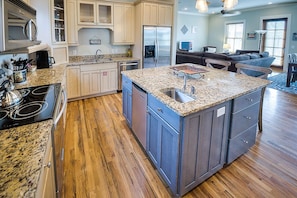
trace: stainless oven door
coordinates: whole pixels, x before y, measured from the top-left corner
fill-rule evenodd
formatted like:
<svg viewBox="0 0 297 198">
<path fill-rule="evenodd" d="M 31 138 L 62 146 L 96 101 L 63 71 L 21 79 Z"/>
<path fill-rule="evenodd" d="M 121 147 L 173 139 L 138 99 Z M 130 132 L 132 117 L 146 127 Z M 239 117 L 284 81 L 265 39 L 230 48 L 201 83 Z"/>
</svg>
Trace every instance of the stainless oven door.
<svg viewBox="0 0 297 198">
<path fill-rule="evenodd" d="M 64 172 L 63 165 L 64 167 L 63 161 L 64 163 L 64 146 L 65 126 L 65 121 L 63 118 L 63 114 L 66 113 L 67 97 L 66 93 L 67 92 L 62 89 L 60 96 L 57 100 L 56 111 L 57 112 L 54 121 L 54 125 L 52 134 L 53 142 L 54 159 L 55 169 L 55 179 L 56 183 L 57 197 L 62 197 L 63 177 Z"/>
</svg>

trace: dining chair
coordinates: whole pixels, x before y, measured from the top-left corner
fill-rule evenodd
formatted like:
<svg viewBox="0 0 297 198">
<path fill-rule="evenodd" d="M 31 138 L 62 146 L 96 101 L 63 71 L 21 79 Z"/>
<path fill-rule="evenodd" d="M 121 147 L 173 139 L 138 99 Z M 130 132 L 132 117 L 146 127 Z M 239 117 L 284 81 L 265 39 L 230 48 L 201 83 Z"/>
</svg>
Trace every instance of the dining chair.
<svg viewBox="0 0 297 198">
<path fill-rule="evenodd" d="M 263 67 L 256 66 L 239 63 L 238 62 L 235 66 L 237 69 L 237 73 L 251 76 L 264 79 L 267 79 L 268 75 L 272 73 L 272 69 L 271 68 Z M 263 103 L 264 95 L 266 87 L 264 87 L 263 89 L 262 87 L 261 94 L 260 105 L 258 122 L 259 132 L 262 132 L 263 128 L 263 121 L 262 123 L 263 115 Z"/>
<path fill-rule="evenodd" d="M 295 82 L 297 79 L 297 53 L 293 53 L 288 55 L 289 59 L 287 74 L 287 76 L 286 87 L 290 87 L 290 83 L 293 82 Z"/>
<path fill-rule="evenodd" d="M 206 67 L 217 68 L 217 69 L 228 70 L 228 68 L 231 64 L 231 62 L 229 61 L 220 60 L 207 58 L 206 60 L 205 58 L 206 66 Z"/>
</svg>

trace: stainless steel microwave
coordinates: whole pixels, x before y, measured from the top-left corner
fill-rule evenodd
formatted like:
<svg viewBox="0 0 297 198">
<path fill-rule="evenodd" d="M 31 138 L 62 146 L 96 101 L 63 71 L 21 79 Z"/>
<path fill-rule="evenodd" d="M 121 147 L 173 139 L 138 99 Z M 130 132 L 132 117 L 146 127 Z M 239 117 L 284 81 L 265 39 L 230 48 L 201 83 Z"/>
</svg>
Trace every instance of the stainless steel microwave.
<svg viewBox="0 0 297 198">
<path fill-rule="evenodd" d="M 37 36 L 36 15 L 36 10 L 20 0 L 0 0 L 1 17 L 0 26 L 0 52 L 12 50 L 26 47 L 41 43 L 37 40 Z"/>
</svg>

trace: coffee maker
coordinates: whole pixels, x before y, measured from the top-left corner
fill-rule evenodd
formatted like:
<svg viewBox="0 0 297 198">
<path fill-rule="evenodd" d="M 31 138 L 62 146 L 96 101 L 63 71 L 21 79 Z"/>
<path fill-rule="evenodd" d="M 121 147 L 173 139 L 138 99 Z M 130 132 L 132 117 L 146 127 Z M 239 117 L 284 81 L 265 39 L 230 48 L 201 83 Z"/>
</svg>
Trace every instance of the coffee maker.
<svg viewBox="0 0 297 198">
<path fill-rule="evenodd" d="M 55 61 L 54 57 L 49 57 L 48 52 L 49 51 L 43 50 L 41 51 L 37 51 L 36 54 L 36 59 L 37 69 L 48 68 L 52 66 L 55 62 Z"/>
</svg>

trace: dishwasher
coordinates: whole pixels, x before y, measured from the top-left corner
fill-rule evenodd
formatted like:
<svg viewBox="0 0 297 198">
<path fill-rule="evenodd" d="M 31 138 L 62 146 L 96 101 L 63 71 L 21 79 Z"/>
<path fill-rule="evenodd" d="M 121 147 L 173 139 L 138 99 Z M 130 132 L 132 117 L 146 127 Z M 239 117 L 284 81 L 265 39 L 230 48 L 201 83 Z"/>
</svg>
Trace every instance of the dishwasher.
<svg viewBox="0 0 297 198">
<path fill-rule="evenodd" d="M 132 93 L 132 130 L 140 143 L 141 143 L 144 149 L 146 148 L 146 120 L 147 100 L 147 93 L 141 88 L 135 84 L 133 82 Z"/>
<path fill-rule="evenodd" d="M 121 91 L 122 89 L 122 76 L 121 72 L 124 71 L 130 70 L 139 69 L 139 61 L 137 60 L 135 61 L 122 61 L 118 62 L 118 91 Z"/>
</svg>

